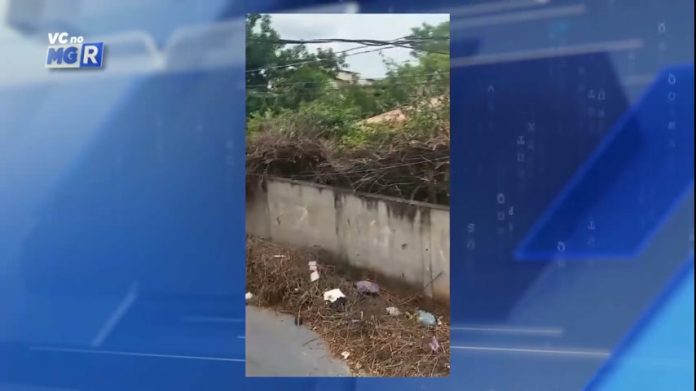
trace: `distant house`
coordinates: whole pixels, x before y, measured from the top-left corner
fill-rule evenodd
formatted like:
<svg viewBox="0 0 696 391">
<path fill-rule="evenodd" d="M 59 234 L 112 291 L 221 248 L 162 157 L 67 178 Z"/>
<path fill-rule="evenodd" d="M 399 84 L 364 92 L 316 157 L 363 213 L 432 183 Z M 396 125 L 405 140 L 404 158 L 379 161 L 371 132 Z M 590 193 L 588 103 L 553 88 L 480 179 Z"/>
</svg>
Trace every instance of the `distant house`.
<svg viewBox="0 0 696 391">
<path fill-rule="evenodd" d="M 346 70 L 340 70 L 336 75 L 334 82 L 335 85 L 370 85 L 374 83 L 375 79 L 367 78 L 361 78 L 360 73 Z"/>
<path fill-rule="evenodd" d="M 403 109 L 399 108 L 362 120 L 358 123 L 365 124 L 390 123 L 399 123 L 403 122 L 407 120 L 407 116 Z M 445 96 L 438 97 L 434 97 L 430 99 L 429 106 L 435 108 L 441 105 L 445 102 Z"/>
<path fill-rule="evenodd" d="M 375 81 L 375 79 L 369 78 L 365 78 L 363 79 L 359 79 L 358 84 L 360 85 L 367 86 L 372 85 Z"/>
<path fill-rule="evenodd" d="M 360 74 L 356 72 L 345 70 L 341 70 L 336 73 L 335 81 L 337 85 L 358 84 L 360 80 Z"/>
<path fill-rule="evenodd" d="M 350 85 L 354 85 L 367 86 L 372 85 L 376 80 L 372 78 L 361 78 L 360 73 L 346 70 L 341 70 L 337 72 L 337 73 L 335 78 L 332 83 L 334 87 Z"/>
<path fill-rule="evenodd" d="M 398 123 L 402 122 L 406 120 L 406 116 L 402 109 L 395 109 L 366 119 L 360 122 L 366 124 L 389 123 Z"/>
</svg>

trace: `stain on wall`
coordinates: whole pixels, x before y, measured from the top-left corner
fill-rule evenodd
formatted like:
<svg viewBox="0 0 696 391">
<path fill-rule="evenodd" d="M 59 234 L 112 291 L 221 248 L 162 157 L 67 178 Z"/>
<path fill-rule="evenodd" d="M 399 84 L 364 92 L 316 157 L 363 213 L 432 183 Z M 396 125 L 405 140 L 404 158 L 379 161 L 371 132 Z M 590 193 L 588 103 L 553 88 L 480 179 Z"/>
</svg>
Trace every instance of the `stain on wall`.
<svg viewBox="0 0 696 391">
<path fill-rule="evenodd" d="M 412 202 L 390 197 L 355 193 L 342 189 L 280 178 L 272 178 L 265 181 L 265 186 L 250 193 L 247 203 L 246 227 L 248 233 L 267 238 L 276 242 L 297 246 L 319 248 L 331 252 L 336 258 L 356 267 L 369 269 L 419 288 L 428 295 L 440 299 L 449 300 L 449 209 L 440 205 Z"/>
</svg>

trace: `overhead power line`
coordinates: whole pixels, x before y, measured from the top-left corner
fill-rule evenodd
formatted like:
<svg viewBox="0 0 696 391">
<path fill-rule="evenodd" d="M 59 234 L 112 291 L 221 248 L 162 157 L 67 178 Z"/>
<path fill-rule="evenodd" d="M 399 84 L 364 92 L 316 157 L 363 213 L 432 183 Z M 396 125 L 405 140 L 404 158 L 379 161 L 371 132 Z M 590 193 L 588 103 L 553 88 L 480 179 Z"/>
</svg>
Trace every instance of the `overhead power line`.
<svg viewBox="0 0 696 391">
<path fill-rule="evenodd" d="M 319 62 L 326 61 L 325 59 L 313 59 L 309 60 L 305 60 L 293 63 L 273 66 L 268 67 L 264 67 L 251 69 L 246 71 L 248 73 L 264 70 L 280 69 L 292 67 L 306 64 Z M 393 47 L 388 47 L 366 50 L 358 52 L 347 54 L 344 56 L 346 57 L 385 50 L 397 48 L 395 46 Z M 349 51 L 356 50 L 368 46 L 361 46 L 353 48 L 347 49 L 343 51 L 335 52 L 335 54 L 341 54 L 345 53 Z"/>
<path fill-rule="evenodd" d="M 294 82 L 282 82 L 272 86 L 272 89 L 296 86 L 303 86 L 307 87 L 315 85 L 323 85 L 328 84 L 324 81 L 296 81 Z M 418 84 L 425 84 L 432 83 L 432 81 L 410 81 L 405 80 L 397 82 L 393 81 L 388 84 L 388 86 L 394 85 L 411 84 L 417 85 Z M 262 84 L 246 85 L 247 90 L 254 89 L 269 90 L 268 86 Z M 383 81 L 387 79 L 361 78 L 355 78 L 354 81 L 358 82 L 362 81 L 371 82 Z M 432 72 L 421 75 L 419 75 L 425 77 L 434 76 L 448 76 L 448 73 Z M 356 84 L 354 86 L 360 86 L 362 85 Z M 387 88 L 387 85 L 383 86 Z M 339 90 L 339 87 L 335 88 Z"/>
<path fill-rule="evenodd" d="M 256 96 L 282 96 L 287 89 L 268 90 L 249 88 L 246 90 L 248 94 Z M 415 82 L 413 83 L 396 83 L 396 85 L 421 86 L 427 86 L 432 85 L 432 82 Z M 304 87 L 296 87 L 292 89 L 295 91 L 316 91 L 316 88 Z M 323 90 L 339 91 L 342 89 L 339 87 L 334 87 L 328 86 Z M 388 87 L 381 86 L 375 90 L 384 90 Z"/>
<path fill-rule="evenodd" d="M 314 44 L 339 43 L 356 43 L 368 46 L 384 46 L 386 45 L 402 47 L 413 50 L 446 55 L 450 53 L 446 52 L 443 52 L 422 47 L 416 47 L 412 45 L 432 41 L 445 41 L 450 39 L 450 37 L 442 36 L 444 37 L 425 37 L 421 38 L 413 37 L 407 37 L 389 41 L 369 39 L 355 39 L 333 38 L 328 38 L 305 40 L 283 39 L 250 38 L 253 40 L 264 42 L 279 44 L 297 44 L 301 45 Z"/>
<path fill-rule="evenodd" d="M 348 43 L 360 43 L 365 45 L 374 46 L 389 44 L 396 44 L 429 41 L 440 41 L 449 40 L 450 36 L 430 37 L 411 37 L 405 36 L 392 40 L 358 39 L 334 38 L 323 38 L 303 40 L 291 39 L 278 39 L 256 38 L 250 38 L 253 40 L 262 41 L 271 43 L 288 44 L 319 44 L 339 42 Z"/>
<path fill-rule="evenodd" d="M 322 59 L 313 59 L 311 60 L 305 60 L 289 64 L 285 64 L 268 67 L 263 67 L 252 69 L 245 71 L 248 73 L 264 70 L 279 69 L 316 62 L 325 61 Z M 379 51 L 383 50 L 396 48 L 397 46 L 383 45 L 388 47 L 386 47 L 362 51 L 344 55 L 346 57 Z M 337 55 L 348 53 L 352 51 L 367 48 L 375 45 L 364 44 L 359 46 L 358 46 L 335 52 L 333 53 Z M 389 43 L 396 41 L 406 38 L 406 36 L 402 36 L 394 39 Z M 253 40 L 264 40 L 262 39 L 252 39 Z"/>
</svg>

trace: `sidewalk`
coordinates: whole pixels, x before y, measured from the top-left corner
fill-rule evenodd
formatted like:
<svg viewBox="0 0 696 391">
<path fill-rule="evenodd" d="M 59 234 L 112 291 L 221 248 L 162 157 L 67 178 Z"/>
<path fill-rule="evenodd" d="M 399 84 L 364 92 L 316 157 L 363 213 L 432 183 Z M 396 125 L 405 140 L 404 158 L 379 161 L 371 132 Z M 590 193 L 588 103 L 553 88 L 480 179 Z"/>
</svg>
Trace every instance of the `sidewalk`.
<svg viewBox="0 0 696 391">
<path fill-rule="evenodd" d="M 246 312 L 246 376 L 352 376 L 345 363 L 332 357 L 322 339 L 314 332 L 304 326 L 295 326 L 293 316 L 275 313 L 274 311 L 247 305 Z"/>
</svg>

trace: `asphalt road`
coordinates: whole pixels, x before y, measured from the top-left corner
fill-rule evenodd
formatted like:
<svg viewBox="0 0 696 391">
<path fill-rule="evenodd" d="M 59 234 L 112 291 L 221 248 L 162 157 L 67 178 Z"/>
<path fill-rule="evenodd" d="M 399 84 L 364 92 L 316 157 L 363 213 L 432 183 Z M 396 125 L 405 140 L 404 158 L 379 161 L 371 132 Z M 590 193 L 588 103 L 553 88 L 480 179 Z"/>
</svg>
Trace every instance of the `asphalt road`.
<svg viewBox="0 0 696 391">
<path fill-rule="evenodd" d="M 251 306 L 246 306 L 246 376 L 310 376 L 314 377 L 323 376 L 352 376 L 344 361 L 332 357 L 322 339 L 315 332 L 304 326 L 296 326 L 292 316 L 277 313 L 273 311 Z"/>
</svg>

